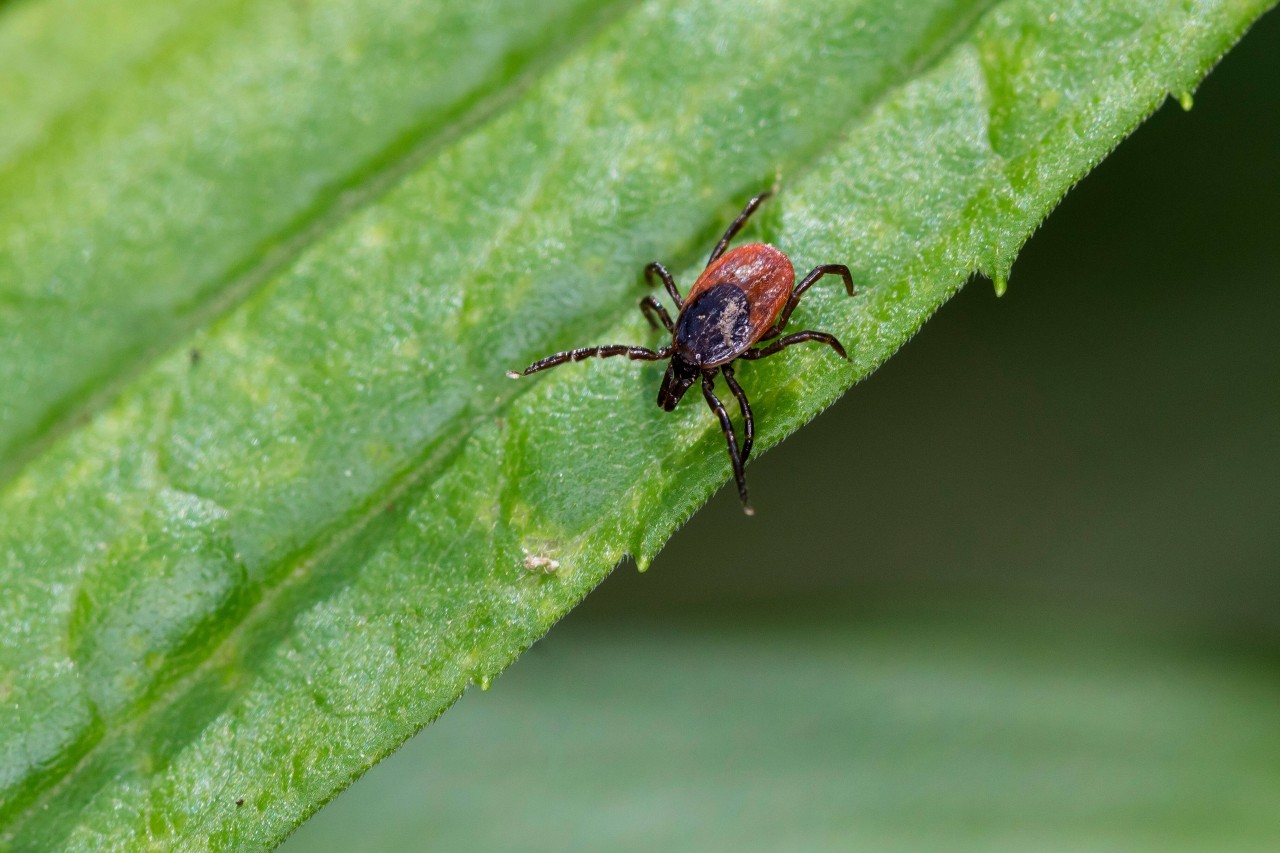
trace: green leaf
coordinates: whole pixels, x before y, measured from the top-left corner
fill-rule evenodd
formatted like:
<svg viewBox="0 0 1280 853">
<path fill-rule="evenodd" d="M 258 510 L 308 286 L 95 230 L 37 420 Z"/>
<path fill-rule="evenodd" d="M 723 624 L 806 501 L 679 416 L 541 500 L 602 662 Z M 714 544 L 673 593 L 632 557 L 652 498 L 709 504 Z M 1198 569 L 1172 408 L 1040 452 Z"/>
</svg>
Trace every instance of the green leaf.
<svg viewBox="0 0 1280 853">
<path fill-rule="evenodd" d="M 517 95 L 568 46 L 592 33 L 613 10 L 591 11 L 589 0 L 552 0 L 532 12 L 513 0 L 483 4 L 418 3 L 256 4 L 227 0 L 175 3 L 44 0 L 12 8 L 0 23 L 0 278 L 0 331 L 13 353 L 0 362 L 0 386 L 8 392 L 0 417 L 0 476 L 7 480 L 22 463 L 121 390 L 127 381 L 197 328 L 214 322 L 342 220 Z"/>
<path fill-rule="evenodd" d="M 801 613 L 752 610 L 713 619 L 689 613 L 646 619 L 580 621 L 558 628 L 544 651 L 521 662 L 491 695 L 465 698 L 428 738 L 417 738 L 291 837 L 283 852 L 424 849 L 617 849 L 710 850 L 1266 849 L 1280 831 L 1280 737 L 1273 722 L 1280 693 L 1272 667 L 1252 656 L 1186 647 L 1186 639 L 1036 610 L 1017 619 L 992 612 L 868 611 L 864 604 Z"/>
<path fill-rule="evenodd" d="M 1183 95 L 1268 3 L 1057 3 L 756 3 L 536 4 L 381 3 L 168 5 L 25 1 L 0 14 L 0 284 L 1 386 L 0 571 L 0 846 L 45 850 L 181 844 L 217 848 L 266 847 L 455 700 L 469 682 L 487 683 L 630 553 L 643 565 L 729 471 L 718 426 L 695 404 L 666 416 L 652 405 L 659 368 L 597 361 L 513 384 L 502 373 L 558 348 L 594 341 L 656 342 L 636 311 L 642 264 L 661 257 L 687 286 L 712 242 L 747 196 L 775 182 L 781 190 L 753 231 L 788 251 L 799 267 L 847 261 L 860 285 L 856 300 L 825 286 L 808 296 L 795 321 L 839 334 L 853 362 L 810 349 L 742 368 L 766 448 L 800 426 L 890 355 L 977 269 L 1004 283 L 1015 252 L 1062 194 L 1170 93 Z M 525 569 L 526 555 L 559 561 L 552 574 Z"/>
</svg>

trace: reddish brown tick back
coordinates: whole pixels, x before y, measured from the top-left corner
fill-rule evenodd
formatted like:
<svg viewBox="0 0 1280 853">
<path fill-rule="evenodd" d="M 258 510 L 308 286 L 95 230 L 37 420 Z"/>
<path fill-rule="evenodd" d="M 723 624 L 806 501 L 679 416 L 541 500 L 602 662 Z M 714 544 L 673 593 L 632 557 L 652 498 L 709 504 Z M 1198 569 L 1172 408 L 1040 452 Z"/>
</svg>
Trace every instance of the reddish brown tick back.
<svg viewBox="0 0 1280 853">
<path fill-rule="evenodd" d="M 705 399 L 718 418 L 726 441 L 744 511 L 751 514 L 743 467 L 750 454 L 754 438 L 754 420 L 746 394 L 736 380 L 732 364 L 738 359 L 753 360 L 769 356 L 799 342 L 816 341 L 829 345 L 840 357 L 848 358 L 840 342 L 829 333 L 807 330 L 780 337 L 805 291 L 824 274 L 840 275 L 850 296 L 855 295 L 851 272 L 843 263 L 818 265 L 796 286 L 793 266 L 785 254 L 773 246 L 754 242 L 725 253 L 730 241 L 770 193 L 762 193 L 751 199 L 720 240 L 687 297 L 682 297 L 670 272 L 658 261 L 646 266 L 646 278 L 652 286 L 660 279 L 680 312 L 674 321 L 652 294 L 641 299 L 640 309 L 655 329 L 659 322 L 672 334 L 671 343 L 656 350 L 636 346 L 610 345 L 581 348 L 553 354 L 510 376 L 514 379 L 572 361 L 624 355 L 634 360 L 657 361 L 670 359 L 656 402 L 666 411 L 673 411 L 694 381 L 700 378 Z M 714 378 L 719 373 L 740 406 L 744 422 L 744 439 L 740 451 L 728 413 L 714 391 Z M 753 348 L 757 343 L 779 338 L 763 348 Z"/>
</svg>

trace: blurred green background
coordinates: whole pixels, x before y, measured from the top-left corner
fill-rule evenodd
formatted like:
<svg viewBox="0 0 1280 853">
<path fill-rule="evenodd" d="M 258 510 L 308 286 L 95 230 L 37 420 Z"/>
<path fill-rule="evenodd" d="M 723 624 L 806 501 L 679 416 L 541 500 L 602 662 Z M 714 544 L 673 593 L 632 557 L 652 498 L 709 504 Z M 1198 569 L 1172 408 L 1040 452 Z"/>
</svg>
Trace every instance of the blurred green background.
<svg viewBox="0 0 1280 853">
<path fill-rule="evenodd" d="M 728 489 L 692 519 L 643 576 L 627 564 L 485 693 L 473 689 L 444 717 L 298 830 L 285 850 L 571 849 L 1126 848 L 1280 849 L 1280 345 L 1280 15 L 1266 16 L 1203 85 L 1190 114 L 1169 103 L 1065 200 L 1016 262 L 1008 295 L 997 301 L 988 282 L 974 280 L 897 357 L 810 426 L 750 467 L 756 518 L 746 519 Z"/>
</svg>

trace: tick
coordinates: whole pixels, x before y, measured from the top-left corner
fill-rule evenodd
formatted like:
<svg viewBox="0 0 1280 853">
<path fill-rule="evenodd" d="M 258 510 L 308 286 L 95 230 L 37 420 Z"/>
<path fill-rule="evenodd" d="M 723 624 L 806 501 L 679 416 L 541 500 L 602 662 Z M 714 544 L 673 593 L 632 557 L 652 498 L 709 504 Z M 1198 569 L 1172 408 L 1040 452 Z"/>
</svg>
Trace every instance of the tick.
<svg viewBox="0 0 1280 853">
<path fill-rule="evenodd" d="M 672 412 L 695 381 L 700 381 L 704 399 L 718 419 L 723 432 L 744 511 L 753 515 L 743 471 L 754 441 L 754 419 L 746 393 L 736 380 L 733 364 L 739 359 L 754 360 L 771 356 L 795 344 L 812 341 L 829 345 L 841 358 L 849 358 L 840 342 L 831 334 L 807 329 L 782 336 L 795 308 L 808 288 L 825 275 L 839 275 L 850 297 L 856 295 L 850 270 L 843 264 L 817 265 L 796 285 L 793 264 L 783 252 L 768 244 L 750 243 L 726 252 L 728 245 L 758 207 L 772 194 L 765 192 L 752 198 L 715 246 L 703 271 L 684 298 L 670 273 L 661 262 L 651 262 L 645 269 L 646 280 L 655 287 L 659 279 L 679 310 L 675 321 L 652 294 L 640 300 L 640 309 L 653 328 L 661 324 L 672 336 L 670 343 L 656 350 L 638 346 L 608 345 L 579 348 L 550 355 L 509 376 L 516 379 L 569 362 L 625 355 L 635 361 L 670 361 L 656 399 L 659 407 Z M 714 380 L 719 374 L 738 403 L 744 421 L 743 440 L 740 448 L 727 410 L 715 393 Z M 759 348 L 756 344 L 773 341 Z"/>
</svg>

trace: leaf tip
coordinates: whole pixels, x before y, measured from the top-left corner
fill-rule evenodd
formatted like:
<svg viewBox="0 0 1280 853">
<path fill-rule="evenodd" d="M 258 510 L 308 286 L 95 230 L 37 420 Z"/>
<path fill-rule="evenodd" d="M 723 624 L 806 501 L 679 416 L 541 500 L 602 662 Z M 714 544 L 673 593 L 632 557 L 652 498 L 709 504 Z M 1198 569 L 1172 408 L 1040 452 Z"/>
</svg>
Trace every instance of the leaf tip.
<svg viewBox="0 0 1280 853">
<path fill-rule="evenodd" d="M 1177 99 L 1181 107 L 1184 111 L 1189 112 L 1193 108 L 1194 102 L 1192 94 L 1188 91 L 1182 91 L 1176 94 Z"/>
<path fill-rule="evenodd" d="M 995 296 L 998 298 L 1003 297 L 1007 291 L 1008 279 L 1007 274 L 996 274 L 992 279 Z"/>
</svg>

